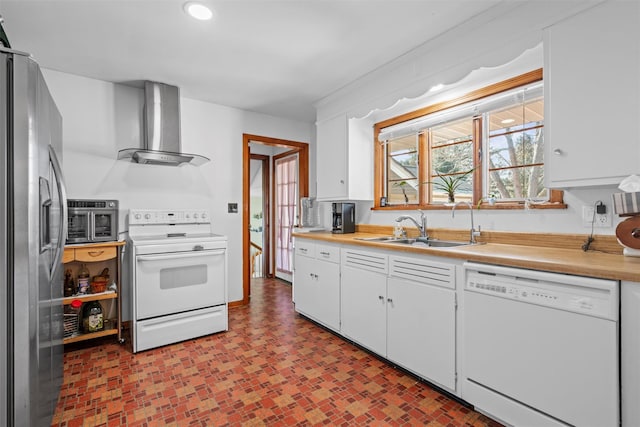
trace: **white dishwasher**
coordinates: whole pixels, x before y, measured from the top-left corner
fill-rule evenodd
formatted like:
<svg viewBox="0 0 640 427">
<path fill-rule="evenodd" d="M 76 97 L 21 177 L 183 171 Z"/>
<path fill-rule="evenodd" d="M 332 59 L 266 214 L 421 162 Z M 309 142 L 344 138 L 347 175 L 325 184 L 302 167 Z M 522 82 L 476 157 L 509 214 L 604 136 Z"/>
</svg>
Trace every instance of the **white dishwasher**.
<svg viewBox="0 0 640 427">
<path fill-rule="evenodd" d="M 572 425 L 589 427 L 618 426 L 620 417 L 618 340 L 619 292 L 617 281 L 606 280 L 465 262 L 466 278 L 464 293 L 464 380 L 462 386 L 462 397 L 481 411 L 509 425 L 524 426 L 555 426 Z"/>
</svg>

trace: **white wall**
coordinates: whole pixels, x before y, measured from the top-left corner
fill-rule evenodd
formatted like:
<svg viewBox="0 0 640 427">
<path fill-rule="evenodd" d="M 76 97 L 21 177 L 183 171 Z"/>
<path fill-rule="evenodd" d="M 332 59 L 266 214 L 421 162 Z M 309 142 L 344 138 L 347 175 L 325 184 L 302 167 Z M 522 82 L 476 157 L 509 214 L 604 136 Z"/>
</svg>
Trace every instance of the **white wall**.
<svg viewBox="0 0 640 427">
<path fill-rule="evenodd" d="M 70 198 L 114 198 L 120 201 L 120 232 L 127 232 L 126 214 L 130 208 L 203 208 L 211 211 L 214 232 L 228 236 L 229 271 L 229 301 L 242 300 L 242 133 L 313 143 L 315 138 L 312 124 L 259 114 L 185 98 L 181 99 L 182 148 L 184 152 L 195 153 L 209 157 L 211 161 L 199 167 L 188 165 L 177 167 L 138 164 L 116 160 L 118 149 L 141 147 L 143 94 L 142 89 L 125 85 L 106 82 L 45 69 L 42 73 L 63 117 L 63 168 Z M 125 320 L 130 319 L 130 283 L 124 282 L 123 315 Z M 239 203 L 239 214 L 227 214 L 227 203 Z M 311 182 L 315 182 L 315 175 L 311 175 Z"/>
<path fill-rule="evenodd" d="M 567 1 L 562 2 L 507 2 L 419 47 L 318 102 L 318 123 L 345 112 L 351 118 L 364 118 L 375 122 L 426 106 L 543 66 L 542 43 L 544 28 L 595 4 L 600 1 Z M 474 211 L 476 223 L 481 225 L 483 229 L 527 232 L 590 233 L 591 229 L 582 224 L 582 205 L 591 206 L 598 200 L 602 200 L 612 213 L 612 193 L 616 192 L 616 187 L 593 189 L 567 189 L 564 196 L 569 209 L 556 210 L 498 211 L 494 210 Z M 356 210 L 358 223 L 393 225 L 395 217 L 408 212 L 371 211 L 372 202 L 358 202 Z M 469 228 L 469 212 L 462 211 L 451 219 L 451 211 L 428 211 L 429 227 Z M 620 219 L 613 214 L 612 227 L 594 229 L 595 234 L 615 234 L 615 227 Z M 445 93 L 429 94 L 429 88 L 438 83 L 446 84 Z M 329 214 L 324 214 L 324 227 L 330 226 Z"/>
<path fill-rule="evenodd" d="M 596 201 L 600 200 L 607 204 L 609 211 L 612 212 L 611 194 L 615 191 L 611 189 L 583 189 L 581 190 L 572 190 L 565 192 L 565 201 L 568 205 L 568 209 L 548 210 L 538 210 L 534 209 L 510 211 L 506 210 L 474 210 L 474 219 L 476 227 L 480 225 L 483 230 L 526 232 L 587 234 L 591 232 L 591 228 L 582 224 L 582 205 L 593 206 Z M 356 207 L 357 223 L 384 225 L 392 226 L 399 215 L 406 214 L 413 215 L 418 218 L 419 212 L 403 211 L 371 211 L 371 202 L 358 202 Z M 453 218 L 450 210 L 436 211 L 426 211 L 428 222 L 428 228 L 445 228 L 468 229 L 470 225 L 470 218 L 467 210 L 458 210 Z M 594 235 L 615 235 L 615 227 L 621 219 L 613 214 L 613 226 L 605 228 L 594 228 Z M 411 222 L 405 222 L 404 227 L 408 229 L 412 228 Z M 328 216 L 325 220 L 325 227 L 329 225 Z"/>
</svg>

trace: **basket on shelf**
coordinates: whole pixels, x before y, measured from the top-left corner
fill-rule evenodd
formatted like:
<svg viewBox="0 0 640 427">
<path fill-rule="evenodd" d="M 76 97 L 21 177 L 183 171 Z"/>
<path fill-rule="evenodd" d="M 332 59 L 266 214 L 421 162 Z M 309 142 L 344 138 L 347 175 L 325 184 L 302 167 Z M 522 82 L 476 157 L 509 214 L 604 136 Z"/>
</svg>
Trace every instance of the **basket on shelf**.
<svg viewBox="0 0 640 427">
<path fill-rule="evenodd" d="M 105 292 L 109 281 L 109 269 L 105 268 L 100 275 L 93 276 L 91 284 L 91 293 L 100 293 Z"/>
<path fill-rule="evenodd" d="M 92 281 L 91 284 L 91 293 L 101 293 L 106 291 L 106 289 L 108 282 L 106 281 Z"/>
</svg>

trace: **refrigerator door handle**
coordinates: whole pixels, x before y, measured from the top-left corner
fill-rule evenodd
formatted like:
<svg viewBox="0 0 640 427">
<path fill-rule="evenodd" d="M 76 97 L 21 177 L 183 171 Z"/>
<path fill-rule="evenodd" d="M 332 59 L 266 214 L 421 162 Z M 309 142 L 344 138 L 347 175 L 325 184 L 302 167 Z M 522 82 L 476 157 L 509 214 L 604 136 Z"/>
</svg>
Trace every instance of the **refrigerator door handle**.
<svg viewBox="0 0 640 427">
<path fill-rule="evenodd" d="M 61 260 L 62 258 L 67 233 L 68 221 L 67 216 L 68 212 L 67 201 L 66 188 L 62 174 L 62 170 L 54 149 L 50 144 L 49 146 L 49 155 L 55 178 L 59 197 L 61 215 L 60 216 L 60 234 L 58 240 L 58 245 L 53 264 L 52 277 L 55 275 L 57 268 L 62 268 Z"/>
<path fill-rule="evenodd" d="M 50 223 L 52 201 L 51 198 L 51 192 L 48 180 L 40 176 L 39 181 L 39 219 L 40 223 L 39 230 L 40 228 L 39 245 L 40 253 L 43 253 L 51 248 L 51 221 Z"/>
</svg>

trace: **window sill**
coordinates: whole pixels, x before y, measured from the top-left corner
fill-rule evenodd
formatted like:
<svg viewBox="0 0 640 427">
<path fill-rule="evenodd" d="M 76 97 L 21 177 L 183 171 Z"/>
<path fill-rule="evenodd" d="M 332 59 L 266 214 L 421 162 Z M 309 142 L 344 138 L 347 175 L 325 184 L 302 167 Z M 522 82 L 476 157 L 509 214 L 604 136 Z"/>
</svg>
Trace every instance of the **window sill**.
<svg viewBox="0 0 640 427">
<path fill-rule="evenodd" d="M 451 210 L 453 207 L 440 204 L 436 205 L 395 205 L 382 207 L 380 206 L 374 206 L 370 210 L 381 211 L 417 210 L 418 209 L 426 211 L 437 210 Z M 525 210 L 525 206 L 524 202 L 518 203 L 506 203 L 497 203 L 493 206 L 483 202 L 480 206 L 474 206 L 475 209 L 482 210 Z M 554 202 L 544 202 L 531 204 L 527 207 L 532 210 L 559 209 L 567 209 L 568 205 L 564 203 Z M 459 205 L 456 209 L 460 208 L 465 209 L 469 208 L 465 205 Z"/>
</svg>

